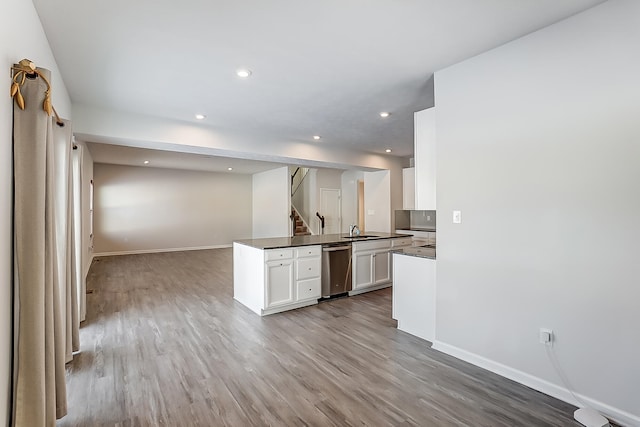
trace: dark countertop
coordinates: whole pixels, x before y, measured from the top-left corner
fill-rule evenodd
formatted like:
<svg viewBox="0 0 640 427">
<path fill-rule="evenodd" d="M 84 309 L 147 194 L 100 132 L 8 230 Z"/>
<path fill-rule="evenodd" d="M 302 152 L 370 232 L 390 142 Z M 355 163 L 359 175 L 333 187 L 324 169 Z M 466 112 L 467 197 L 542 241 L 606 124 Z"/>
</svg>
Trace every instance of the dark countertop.
<svg viewBox="0 0 640 427">
<path fill-rule="evenodd" d="M 396 230 L 411 231 L 432 232 L 436 232 L 436 228 L 430 227 L 415 227 L 411 228 L 399 228 Z"/>
<path fill-rule="evenodd" d="M 436 260 L 436 247 L 431 245 L 426 246 L 410 247 L 396 249 L 389 251 L 393 254 L 405 255 L 430 259 Z"/>
<path fill-rule="evenodd" d="M 369 241 L 393 238 L 405 238 L 409 236 L 403 234 L 376 232 L 361 232 L 362 235 L 375 236 L 366 238 L 362 237 L 350 237 L 346 234 L 309 235 L 302 236 L 252 239 L 237 240 L 233 242 L 264 250 L 300 246 L 319 245 L 338 243 L 348 243 L 356 241 Z"/>
</svg>

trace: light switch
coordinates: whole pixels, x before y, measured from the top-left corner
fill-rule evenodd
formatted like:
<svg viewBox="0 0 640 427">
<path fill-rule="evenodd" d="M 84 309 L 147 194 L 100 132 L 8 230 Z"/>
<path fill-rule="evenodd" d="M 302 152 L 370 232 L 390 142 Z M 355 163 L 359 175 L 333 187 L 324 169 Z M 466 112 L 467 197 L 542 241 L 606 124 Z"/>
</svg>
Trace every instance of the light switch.
<svg viewBox="0 0 640 427">
<path fill-rule="evenodd" d="M 453 223 L 460 224 L 461 222 L 461 211 L 453 211 Z"/>
<path fill-rule="evenodd" d="M 375 215 L 375 210 L 371 209 L 370 208 L 367 212 L 368 215 Z"/>
</svg>

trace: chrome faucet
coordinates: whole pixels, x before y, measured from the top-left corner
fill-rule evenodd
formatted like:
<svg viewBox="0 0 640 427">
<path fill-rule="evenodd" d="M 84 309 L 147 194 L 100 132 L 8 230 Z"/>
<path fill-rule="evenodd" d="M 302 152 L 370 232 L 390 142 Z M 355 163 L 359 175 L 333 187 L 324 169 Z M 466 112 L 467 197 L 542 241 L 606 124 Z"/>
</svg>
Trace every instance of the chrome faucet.
<svg viewBox="0 0 640 427">
<path fill-rule="evenodd" d="M 351 224 L 349 228 L 349 237 L 359 236 L 360 235 L 360 231 L 359 227 L 355 224 Z"/>
</svg>

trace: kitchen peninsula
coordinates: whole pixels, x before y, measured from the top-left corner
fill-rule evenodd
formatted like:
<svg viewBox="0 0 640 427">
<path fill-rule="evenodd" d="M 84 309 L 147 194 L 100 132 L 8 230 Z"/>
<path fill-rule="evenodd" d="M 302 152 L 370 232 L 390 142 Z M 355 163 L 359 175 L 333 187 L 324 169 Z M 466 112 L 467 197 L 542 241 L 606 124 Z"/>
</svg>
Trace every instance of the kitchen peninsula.
<svg viewBox="0 0 640 427">
<path fill-rule="evenodd" d="M 435 334 L 436 258 L 436 245 L 427 245 L 419 247 L 400 248 L 392 251 L 393 263 L 393 300 L 392 317 L 398 321 L 398 329 L 419 337 L 428 341 L 433 342 Z"/>
<path fill-rule="evenodd" d="M 233 242 L 233 259 L 234 299 L 246 306 L 259 315 L 267 315 L 315 304 L 321 298 L 322 254 L 323 246 L 351 243 L 353 249 L 351 259 L 352 285 L 348 295 L 352 295 L 392 286 L 392 271 L 390 250 L 410 246 L 412 238 L 399 234 L 375 232 L 371 234 L 366 233 L 351 237 L 345 234 L 315 235 L 241 240 Z"/>
</svg>

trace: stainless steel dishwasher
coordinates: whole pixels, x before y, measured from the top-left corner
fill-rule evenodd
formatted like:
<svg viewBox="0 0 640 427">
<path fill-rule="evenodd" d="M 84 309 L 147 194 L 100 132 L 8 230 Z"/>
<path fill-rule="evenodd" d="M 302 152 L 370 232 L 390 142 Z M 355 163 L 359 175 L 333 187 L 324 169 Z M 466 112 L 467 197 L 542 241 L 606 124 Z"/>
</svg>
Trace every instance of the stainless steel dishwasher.
<svg viewBox="0 0 640 427">
<path fill-rule="evenodd" d="M 344 294 L 352 289 L 352 267 L 351 269 L 352 244 L 339 243 L 337 244 L 331 244 L 323 245 L 322 252 L 322 297 L 329 297 L 340 294 Z"/>
</svg>

